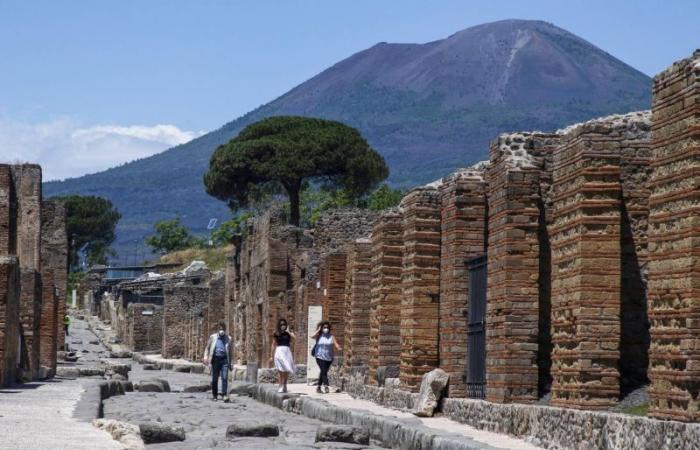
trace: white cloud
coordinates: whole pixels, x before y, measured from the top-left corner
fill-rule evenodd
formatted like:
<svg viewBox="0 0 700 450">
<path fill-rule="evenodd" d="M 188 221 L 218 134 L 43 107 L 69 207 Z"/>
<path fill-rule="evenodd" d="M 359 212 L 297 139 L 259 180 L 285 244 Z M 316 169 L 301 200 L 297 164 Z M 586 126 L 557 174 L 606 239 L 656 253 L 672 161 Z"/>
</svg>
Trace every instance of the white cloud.
<svg viewBox="0 0 700 450">
<path fill-rule="evenodd" d="M 9 120 L 0 116 L 0 162 L 34 162 L 42 165 L 44 180 L 62 179 L 97 172 L 136 159 L 153 155 L 173 146 L 184 143 L 205 133 L 182 130 L 173 125 L 140 126 L 100 125 L 85 127 L 70 119 L 58 119 L 41 123 L 28 123 Z"/>
</svg>

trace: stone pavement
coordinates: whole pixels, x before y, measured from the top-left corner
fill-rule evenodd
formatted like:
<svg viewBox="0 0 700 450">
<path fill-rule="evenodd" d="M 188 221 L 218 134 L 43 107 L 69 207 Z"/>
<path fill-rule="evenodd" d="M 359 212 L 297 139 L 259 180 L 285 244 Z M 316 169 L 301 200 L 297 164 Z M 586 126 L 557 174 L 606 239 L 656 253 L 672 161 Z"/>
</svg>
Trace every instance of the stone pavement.
<svg viewBox="0 0 700 450">
<path fill-rule="evenodd" d="M 118 449 L 123 448 L 107 433 L 95 428 L 88 421 L 77 418 L 81 398 L 90 384 L 94 384 L 95 380 L 87 378 L 69 379 L 57 377 L 43 382 L 26 383 L 15 387 L 0 389 L 0 449 L 12 449 L 41 450 L 46 449 L 87 450 Z M 82 323 L 76 323 L 72 327 L 72 335 L 68 342 L 82 340 L 86 343 L 95 339 L 94 335 L 86 329 Z M 77 365 L 93 364 L 97 361 L 92 357 L 85 356 L 86 361 Z M 99 346 L 95 346 L 95 350 L 99 350 Z"/>
<path fill-rule="evenodd" d="M 356 399 L 344 392 L 338 393 L 320 394 L 316 392 L 316 387 L 303 384 L 290 385 L 290 392 L 301 393 L 316 398 L 320 398 L 333 405 L 349 409 L 366 411 L 377 415 L 418 420 L 426 427 L 437 430 L 461 435 L 472 440 L 500 449 L 517 450 L 537 450 L 541 448 L 523 440 L 500 434 L 474 428 L 443 417 L 419 418 L 410 413 L 387 408 L 366 400 Z"/>
</svg>

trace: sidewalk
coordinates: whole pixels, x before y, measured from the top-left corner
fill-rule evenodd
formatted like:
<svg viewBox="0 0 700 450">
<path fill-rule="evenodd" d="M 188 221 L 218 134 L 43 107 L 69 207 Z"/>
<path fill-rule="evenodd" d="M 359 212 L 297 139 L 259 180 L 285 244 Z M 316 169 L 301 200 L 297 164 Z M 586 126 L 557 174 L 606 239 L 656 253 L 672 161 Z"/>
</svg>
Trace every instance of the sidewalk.
<svg viewBox="0 0 700 450">
<path fill-rule="evenodd" d="M 508 436 L 474 428 L 443 417 L 420 418 L 411 414 L 380 406 L 370 401 L 357 399 L 344 392 L 338 393 L 320 394 L 316 392 L 316 387 L 303 384 L 291 384 L 288 389 L 292 393 L 301 393 L 313 398 L 319 398 L 335 406 L 355 410 L 365 411 L 377 415 L 383 416 L 418 420 L 426 427 L 437 430 L 461 435 L 472 440 L 501 449 L 514 450 L 541 450 L 541 448 L 522 440 Z"/>
</svg>

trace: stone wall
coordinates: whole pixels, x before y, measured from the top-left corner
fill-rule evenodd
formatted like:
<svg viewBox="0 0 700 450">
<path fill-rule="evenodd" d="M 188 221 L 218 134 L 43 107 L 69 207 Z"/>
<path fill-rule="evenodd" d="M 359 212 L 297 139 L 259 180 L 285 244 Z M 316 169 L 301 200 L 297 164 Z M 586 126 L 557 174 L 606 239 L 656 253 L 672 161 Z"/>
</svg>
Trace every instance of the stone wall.
<svg viewBox="0 0 700 450">
<path fill-rule="evenodd" d="M 19 288 L 20 284 L 19 275 L 19 263 L 17 258 L 13 256 L 0 256 L 0 388 L 15 382 L 16 373 L 19 361 L 18 351 L 20 334 L 19 327 Z"/>
<path fill-rule="evenodd" d="M 401 214 L 395 210 L 390 210 L 381 214 L 372 231 L 370 302 L 369 324 L 370 328 L 369 343 L 369 365 L 368 382 L 373 385 L 380 384 L 387 373 L 391 376 L 397 377 L 399 372 L 401 349 L 400 331 L 401 319 L 401 272 L 403 252 L 403 227 Z"/>
<path fill-rule="evenodd" d="M 650 396 L 651 402 L 650 415 L 660 418 L 688 421 L 700 420 L 700 314 L 700 260 L 698 256 L 700 245 L 700 226 L 698 222 L 700 147 L 700 49 L 690 57 L 677 62 L 654 78 L 653 91 L 653 124 L 652 135 L 653 157 L 651 187 L 649 231 L 649 315 L 651 322 L 650 374 L 651 382 Z"/>
<path fill-rule="evenodd" d="M 466 395 L 465 376 L 466 369 L 469 280 L 467 262 L 470 258 L 485 254 L 487 233 L 486 218 L 487 213 L 486 194 L 486 185 L 483 171 L 469 169 L 459 171 L 445 178 L 440 188 L 441 202 L 441 251 L 440 274 L 439 335 L 439 366 L 450 375 L 447 393 L 449 397 L 462 397 Z"/>
<path fill-rule="evenodd" d="M 39 272 L 33 269 L 25 268 L 20 268 L 20 320 L 29 364 L 27 378 L 31 379 L 35 378 L 38 374 L 40 363 L 40 340 L 42 304 L 42 281 Z"/>
<path fill-rule="evenodd" d="M 401 318 L 400 336 L 401 340 L 401 357 L 400 372 L 401 388 L 413 392 L 418 391 L 423 375 L 439 365 L 438 339 L 439 331 L 440 264 L 440 196 L 437 189 L 431 188 L 417 188 L 408 193 L 401 201 L 403 224 L 403 252 L 401 277 L 402 281 Z"/>
</svg>

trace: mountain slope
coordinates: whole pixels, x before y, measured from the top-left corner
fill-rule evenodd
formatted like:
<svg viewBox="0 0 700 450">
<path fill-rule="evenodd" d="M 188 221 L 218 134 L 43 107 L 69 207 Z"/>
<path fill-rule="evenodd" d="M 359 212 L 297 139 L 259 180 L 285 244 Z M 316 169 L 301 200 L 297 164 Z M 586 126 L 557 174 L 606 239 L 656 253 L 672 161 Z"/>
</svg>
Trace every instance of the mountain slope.
<svg viewBox="0 0 700 450">
<path fill-rule="evenodd" d="M 648 77 L 580 38 L 551 24 L 538 21 L 508 20 L 471 27 L 442 40 L 421 44 L 395 44 L 381 43 L 347 58 L 274 100 L 206 135 L 157 155 L 96 174 L 59 182 L 46 182 L 46 194 L 51 195 L 70 193 L 93 194 L 111 198 L 123 215 L 118 231 L 118 247 L 133 252 L 134 241 L 151 231 L 154 220 L 177 216 L 197 231 L 202 231 L 210 217 L 226 217 L 225 205 L 207 196 L 202 187 L 202 178 L 213 150 L 234 136 L 248 124 L 270 115 L 295 114 L 340 120 L 359 129 L 374 148 L 384 155 L 391 168 L 390 182 L 408 186 L 434 179 L 461 165 L 486 158 L 489 141 L 501 132 L 516 130 L 552 130 L 570 123 L 608 114 L 648 108 L 650 104 L 650 81 Z"/>
</svg>

